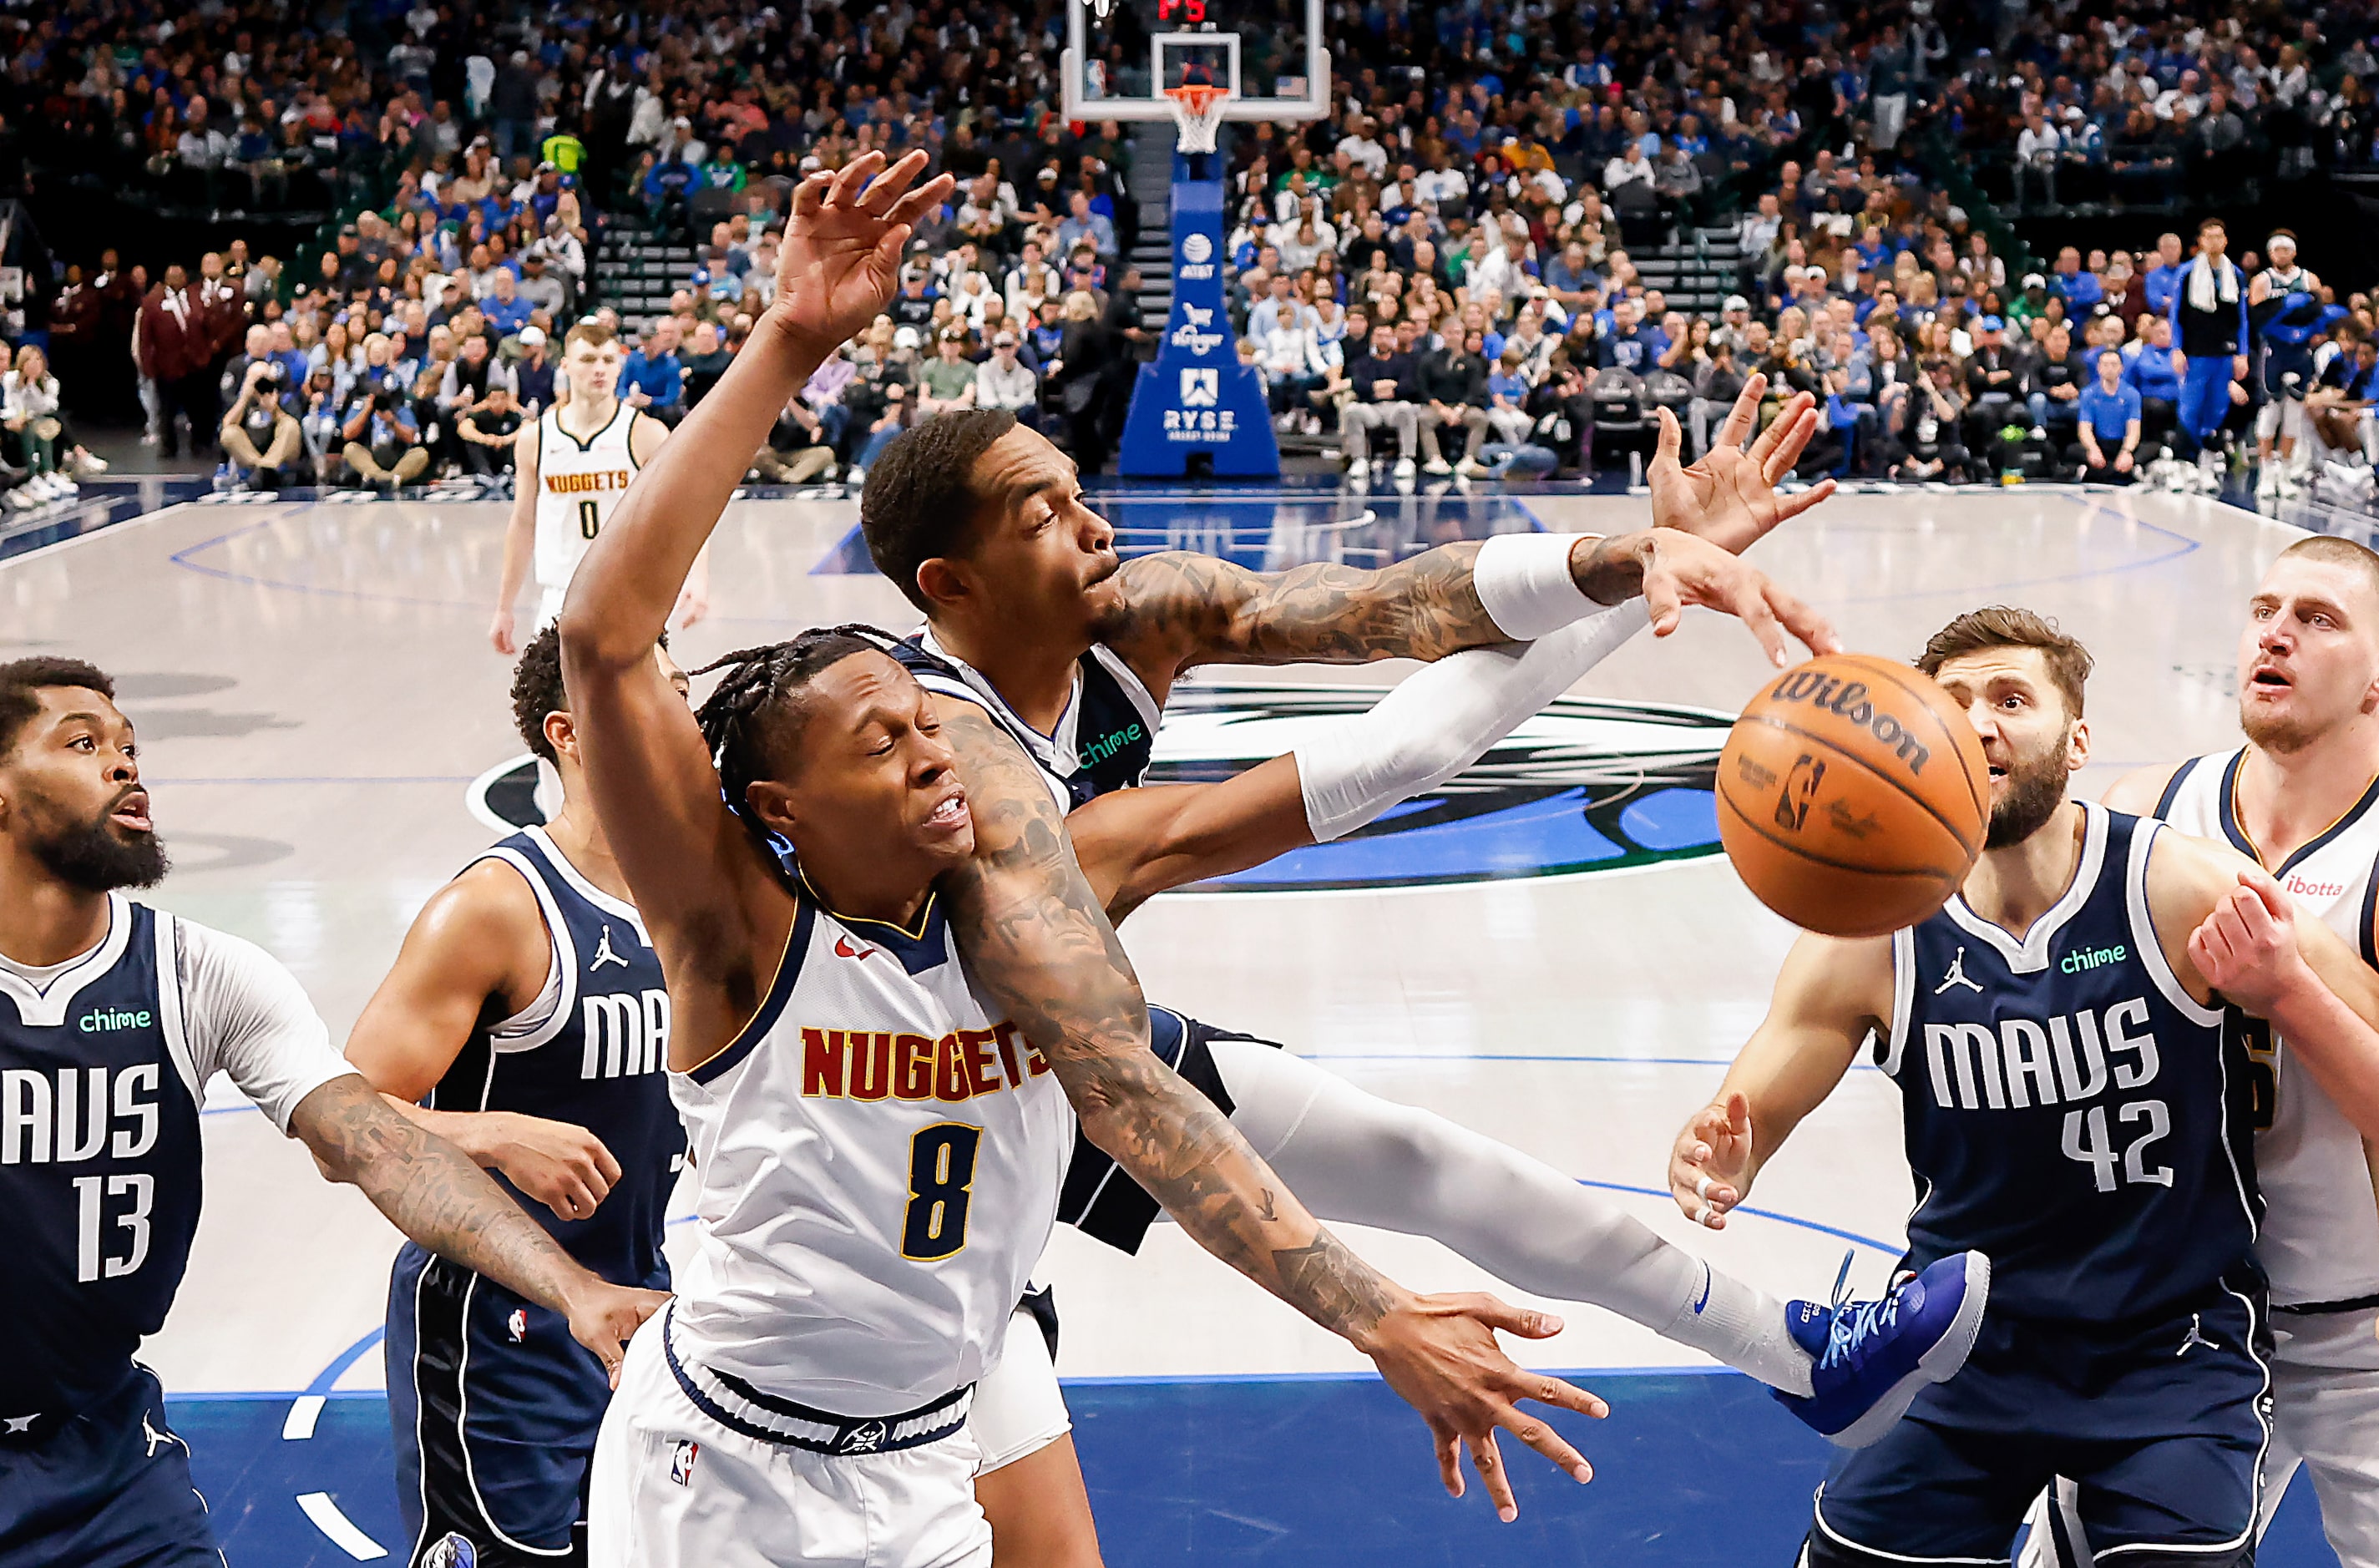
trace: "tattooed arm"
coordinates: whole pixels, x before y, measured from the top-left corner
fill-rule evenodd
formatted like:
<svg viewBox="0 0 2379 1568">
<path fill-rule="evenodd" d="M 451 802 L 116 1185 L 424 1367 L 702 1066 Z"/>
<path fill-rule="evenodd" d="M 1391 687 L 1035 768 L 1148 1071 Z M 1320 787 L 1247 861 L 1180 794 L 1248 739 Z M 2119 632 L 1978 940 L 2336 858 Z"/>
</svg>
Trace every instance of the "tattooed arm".
<svg viewBox="0 0 2379 1568">
<path fill-rule="evenodd" d="M 1122 602 L 1099 632 L 1162 701 L 1174 678 L 1199 663 L 1359 663 L 1397 657 L 1433 660 L 1465 648 L 1509 642 L 1481 604 L 1471 579 L 1479 544 L 1444 545 L 1376 572 L 1323 562 L 1276 573 L 1257 573 L 1213 557 L 1173 551 L 1132 560 L 1118 573 Z M 1608 607 L 1642 595 L 1648 599 L 1656 633 L 1666 635 L 1684 605 L 1704 605 L 1743 617 L 1781 665 L 1784 645 L 1775 622 L 1821 652 L 1833 650 L 1832 632 L 1824 622 L 1749 569 L 1723 561 L 1830 495 L 1830 480 L 1789 497 L 1776 493 L 1817 428 L 1818 416 L 1807 393 L 1794 395 L 1764 431 L 1751 437 L 1767 382 L 1752 376 L 1702 460 L 1681 466 L 1676 424 L 1667 420 L 1651 471 L 1653 531 L 1580 540 L 1570 554 L 1571 577 L 1588 600 Z"/>
<path fill-rule="evenodd" d="M 1503 1356 L 1491 1332 L 1498 1328 L 1537 1338 L 1558 1331 L 1558 1321 L 1483 1297 L 1417 1297 L 1369 1268 L 1301 1206 L 1222 1113 L 1150 1052 L 1147 1010 L 1129 962 L 1074 860 L 1061 813 L 1034 766 L 974 704 L 941 701 L 945 737 L 958 757 L 976 829 L 976 859 L 946 881 L 970 972 L 1047 1057 L 1091 1139 L 1167 1209 L 1188 1235 L 1260 1285 L 1363 1351 L 1431 1427 L 1448 1490 L 1460 1496 L 1459 1453 L 1465 1445 L 1505 1518 L 1516 1514 L 1492 1435 L 1500 1426 L 1585 1481 L 1591 1470 L 1557 1433 L 1515 1408 L 1524 1397 L 1601 1416 L 1602 1402 L 1555 1379 L 1522 1371 Z"/>
<path fill-rule="evenodd" d="M 1359 663 L 1401 657 L 1432 661 L 1464 649 L 1510 642 L 1482 604 L 1472 573 L 1480 546 L 1466 543 L 1440 547 L 1377 572 L 1322 562 L 1278 573 L 1256 573 L 1217 558 L 1174 551 L 1138 559 L 1120 568 L 1121 601 L 1100 629 L 1100 637 L 1127 659 L 1160 702 L 1182 670 L 1202 663 Z M 1604 607 L 1645 597 L 1656 636 L 1672 633 L 1689 604 L 1717 609 L 1743 619 L 1780 667 L 1786 662 L 1787 632 L 1823 652 L 1836 645 L 1825 620 L 1722 547 L 1674 529 L 1655 528 L 1609 537 L 1581 537 L 1569 549 L 1569 575 L 1586 599 Z"/>
<path fill-rule="evenodd" d="M 307 1145 L 332 1180 L 354 1184 L 401 1230 L 421 1246 L 566 1316 L 572 1332 L 616 1376 L 625 1342 L 666 1298 L 662 1294 L 610 1285 L 583 1268 L 465 1154 L 399 1113 L 358 1074 L 333 1079 L 306 1096 L 292 1114 L 288 1131 Z"/>
</svg>

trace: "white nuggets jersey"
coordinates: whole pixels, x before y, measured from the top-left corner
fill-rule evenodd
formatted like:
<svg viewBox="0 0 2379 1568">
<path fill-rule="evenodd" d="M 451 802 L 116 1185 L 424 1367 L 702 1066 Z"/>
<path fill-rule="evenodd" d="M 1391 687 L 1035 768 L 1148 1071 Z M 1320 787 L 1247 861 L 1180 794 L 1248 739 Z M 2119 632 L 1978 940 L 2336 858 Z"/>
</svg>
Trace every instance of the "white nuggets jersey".
<svg viewBox="0 0 2379 1568">
<path fill-rule="evenodd" d="M 545 594 L 540 625 L 556 618 L 572 575 L 634 476 L 636 465 L 630 450 L 630 436 L 637 412 L 622 399 L 608 424 L 585 440 L 562 430 L 559 407 L 539 416 L 534 544 L 534 576 Z"/>
<path fill-rule="evenodd" d="M 964 970 L 935 896 L 914 931 L 829 914 L 804 886 L 785 958 L 760 1011 L 730 1046 L 689 1073 L 670 1075 L 672 1095 L 689 1129 L 701 1236 L 692 1262 L 677 1275 L 674 1346 L 681 1357 L 755 1385 L 761 1393 L 848 1417 L 873 1418 L 910 1410 L 978 1381 L 996 1359 L 1010 1317 L 1048 1240 L 1077 1124 L 1046 1063 L 1012 1023 L 994 1019 Z"/>
<path fill-rule="evenodd" d="M 2379 1211 L 2360 1134 L 2304 1068 L 2260 1020 L 2252 1020 L 2247 1043 L 2253 1067 L 2257 1166 L 2266 1211 L 2256 1251 L 2271 1280 L 2273 1304 L 2281 1308 L 2315 1308 L 2379 1296 Z M 2379 899 L 2379 786 L 2373 786 L 2347 815 L 2270 871 L 2305 911 L 2318 917 L 2374 967 L 2379 966 L 2372 937 L 2375 899 Z M 2190 760 L 2168 784 L 2156 814 L 2180 831 L 2230 844 L 2251 858 L 2260 858 L 2237 817 L 2234 789 L 2244 750 Z"/>
</svg>

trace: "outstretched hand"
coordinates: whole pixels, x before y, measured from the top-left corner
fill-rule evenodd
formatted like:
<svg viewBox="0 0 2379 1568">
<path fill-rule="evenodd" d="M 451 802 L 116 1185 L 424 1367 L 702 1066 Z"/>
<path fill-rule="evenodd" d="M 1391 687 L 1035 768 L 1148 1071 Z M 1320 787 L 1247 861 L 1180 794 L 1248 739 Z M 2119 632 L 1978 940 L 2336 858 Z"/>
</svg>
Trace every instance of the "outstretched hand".
<svg viewBox="0 0 2379 1568">
<path fill-rule="evenodd" d="M 948 173 L 910 189 L 928 161 L 921 149 L 888 167 L 882 152 L 868 151 L 838 171 L 815 173 L 797 186 L 778 266 L 776 298 L 771 308 L 790 329 L 811 341 L 831 345 L 844 343 L 870 324 L 894 294 L 901 253 L 918 220 L 950 196 L 955 181 Z"/>
<path fill-rule="evenodd" d="M 1741 1200 L 1753 1148 L 1748 1098 L 1737 1091 L 1697 1112 L 1681 1132 L 1673 1150 L 1670 1175 L 1672 1195 L 1687 1218 L 1712 1230 L 1725 1229 L 1727 1213 Z"/>
<path fill-rule="evenodd" d="M 1514 1308 L 1489 1294 L 1411 1297 L 1383 1318 L 1364 1347 L 1389 1385 L 1421 1415 L 1431 1429 L 1444 1486 L 1454 1498 L 1465 1494 L 1461 1458 L 1466 1450 L 1504 1522 L 1517 1518 L 1516 1503 L 1496 1440 L 1499 1428 L 1545 1456 L 1582 1484 L 1591 1479 L 1591 1466 L 1551 1425 L 1516 1408 L 1526 1399 L 1603 1418 L 1609 1407 L 1600 1398 L 1550 1375 L 1527 1371 L 1510 1361 L 1494 1336 L 1497 1329 L 1537 1340 L 1553 1336 L 1564 1324 L 1550 1314 Z"/>
<path fill-rule="evenodd" d="M 1641 539 L 1643 555 L 1642 590 L 1655 636 L 1665 637 L 1675 632 L 1686 606 L 1711 608 L 1741 619 L 1779 669 L 1792 662 L 1788 636 L 1801 640 L 1816 655 L 1842 652 L 1841 641 L 1828 621 L 1803 601 L 1713 542 L 1657 527 L 1620 540 Z"/>
<path fill-rule="evenodd" d="M 1819 504 L 1835 491 L 1830 477 L 1792 496 L 1780 496 L 1774 488 L 1788 476 L 1819 426 L 1814 400 L 1806 392 L 1793 395 L 1765 430 L 1748 444 L 1768 384 L 1765 375 L 1752 374 L 1702 457 L 1690 466 L 1680 464 L 1681 432 L 1673 412 L 1660 411 L 1658 448 L 1648 470 L 1654 525 L 1691 533 L 1738 554 L 1782 523 Z"/>
</svg>

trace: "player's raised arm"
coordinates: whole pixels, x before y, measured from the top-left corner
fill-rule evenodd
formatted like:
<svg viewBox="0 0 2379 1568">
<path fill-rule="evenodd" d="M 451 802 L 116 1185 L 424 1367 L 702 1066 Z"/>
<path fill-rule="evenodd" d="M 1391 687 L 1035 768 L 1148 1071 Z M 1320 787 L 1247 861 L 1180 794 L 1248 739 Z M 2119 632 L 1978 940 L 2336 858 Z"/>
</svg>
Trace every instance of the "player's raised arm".
<svg viewBox="0 0 2379 1568">
<path fill-rule="evenodd" d="M 1012 740 L 974 705 L 941 702 L 945 736 L 958 758 L 976 830 L 975 859 L 948 880 L 955 928 L 972 973 L 1050 1061 L 1090 1138 L 1164 1205 L 1189 1235 L 1256 1283 L 1363 1351 L 1431 1427 L 1448 1491 L 1461 1495 L 1460 1453 L 1466 1447 L 1503 1518 L 1517 1514 L 1493 1435 L 1500 1427 L 1586 1481 L 1587 1463 L 1548 1425 L 1516 1409 L 1524 1398 L 1602 1416 L 1603 1403 L 1559 1380 L 1519 1369 L 1494 1343 L 1494 1329 L 1542 1338 L 1559 1331 L 1559 1321 L 1481 1296 L 1417 1297 L 1377 1273 L 1311 1217 L 1218 1110 L 1150 1052 L 1146 1008 L 1128 959 L 1072 857 L 1063 816 L 1041 775 Z"/>
<path fill-rule="evenodd" d="M 1729 1070 L 1713 1101 L 1687 1121 L 1673 1149 L 1669 1177 L 1673 1196 L 1686 1215 L 1709 1228 L 1723 1229 L 1727 1212 L 1746 1196 L 1766 1161 L 1839 1083 L 1871 1030 L 1889 1029 L 1892 977 L 1890 938 L 1837 939 L 1805 933 L 1795 941 L 1775 984 L 1769 1012 Z"/>
<path fill-rule="evenodd" d="M 1185 669 L 1205 663 L 1360 663 L 1393 657 L 1439 659 L 1461 649 L 1544 637 L 1602 609 L 1644 597 L 1656 635 L 1673 633 L 1687 607 L 1713 608 L 1743 619 L 1780 668 L 1790 660 L 1789 633 L 1820 653 L 1839 650 L 1830 624 L 1803 602 L 1717 546 L 1674 529 L 1648 529 L 1620 536 L 1503 535 L 1485 543 L 1441 546 L 1392 567 L 1372 571 L 1323 561 L 1276 573 L 1258 573 L 1212 556 L 1170 552 L 1140 558 L 1121 568 L 1121 603 L 1100 634 L 1159 693 Z"/>
<path fill-rule="evenodd" d="M 1676 467 L 1673 451 L 1656 488 L 1656 520 L 1675 525 L 1612 537 L 1544 534 L 1498 536 L 1490 541 L 1443 546 L 1379 571 L 1321 563 L 1264 574 L 1208 556 L 1172 551 L 1136 559 L 1119 573 L 1122 602 L 1100 633 L 1159 694 L 1181 672 L 1202 663 L 1365 662 L 1398 657 L 1434 660 L 1464 648 L 1540 638 L 1609 607 L 1644 597 L 1657 634 L 1668 634 L 1689 604 L 1719 609 L 1744 618 L 1779 664 L 1786 662 L 1787 632 L 1822 653 L 1840 646 L 1826 621 L 1756 571 L 1726 558 L 1829 493 L 1821 488 L 1781 499 L 1772 492 L 1815 426 L 1804 393 L 1745 451 L 1722 445 L 1690 470 Z M 1723 429 L 1744 424 L 1740 404 Z"/>
<path fill-rule="evenodd" d="M 755 1010 L 769 979 L 755 951 L 779 944 L 791 914 L 776 873 L 720 796 L 718 776 L 697 724 L 653 653 L 688 576 L 777 411 L 833 349 L 870 319 L 891 291 L 894 266 L 912 220 L 948 192 L 948 175 L 910 190 L 926 159 L 915 151 L 887 171 L 881 154 L 869 152 L 835 175 L 816 175 L 799 187 L 780 264 L 779 295 L 726 374 L 640 473 L 578 568 L 560 619 L 563 666 L 591 797 L 641 911 L 656 933 L 673 992 L 686 991 L 670 1044 L 673 1066 L 687 1067 L 728 1037 Z"/>
<path fill-rule="evenodd" d="M 887 169 L 881 152 L 865 152 L 835 175 L 815 174 L 798 187 L 779 262 L 777 296 L 724 376 L 641 470 L 574 576 L 563 616 L 565 647 L 579 660 L 594 658 L 622 667 L 646 662 L 680 593 L 734 489 L 789 397 L 834 350 L 868 321 L 891 293 L 899 254 L 915 219 L 947 196 L 952 185 L 947 175 L 910 189 L 927 161 L 920 150 Z M 599 601 L 600 614 L 584 613 L 571 614 Z"/>
</svg>

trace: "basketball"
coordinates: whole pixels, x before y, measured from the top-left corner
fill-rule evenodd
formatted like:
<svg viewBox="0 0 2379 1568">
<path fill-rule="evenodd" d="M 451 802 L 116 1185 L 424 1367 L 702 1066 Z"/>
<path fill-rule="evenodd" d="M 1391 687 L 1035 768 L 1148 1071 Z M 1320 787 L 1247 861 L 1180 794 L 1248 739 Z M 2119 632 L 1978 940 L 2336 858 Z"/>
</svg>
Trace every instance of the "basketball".
<svg viewBox="0 0 2379 1568">
<path fill-rule="evenodd" d="M 1959 707 L 1933 681 L 1906 665 L 1873 655 L 1821 657 L 1781 674 L 1746 706 L 1721 751 L 1717 789 L 1721 844 L 1745 884 L 1768 908 L 1806 930 L 1843 937 L 1878 935 L 1917 923 L 1936 912 L 1960 886 L 1983 849 L 1989 807 L 1988 773 L 1979 739 Z"/>
</svg>

